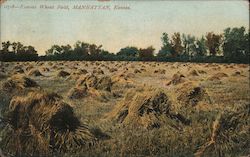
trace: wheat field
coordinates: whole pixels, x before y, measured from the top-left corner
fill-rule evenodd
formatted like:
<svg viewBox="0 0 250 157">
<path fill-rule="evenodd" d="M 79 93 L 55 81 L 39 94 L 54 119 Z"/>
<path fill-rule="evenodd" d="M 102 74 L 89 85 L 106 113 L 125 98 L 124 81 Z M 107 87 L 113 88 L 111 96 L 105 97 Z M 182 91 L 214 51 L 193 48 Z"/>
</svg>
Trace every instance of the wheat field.
<svg viewBox="0 0 250 157">
<path fill-rule="evenodd" d="M 1 116 L 0 135 L 0 147 L 4 156 L 113 156 L 132 157 L 143 156 L 221 156 L 250 156 L 250 136 L 249 132 L 250 110 L 249 65 L 245 64 L 186 63 L 172 62 L 168 63 L 154 62 L 83 61 L 47 61 L 45 62 L 7 62 L 1 63 L 0 74 L 0 100 Z"/>
</svg>

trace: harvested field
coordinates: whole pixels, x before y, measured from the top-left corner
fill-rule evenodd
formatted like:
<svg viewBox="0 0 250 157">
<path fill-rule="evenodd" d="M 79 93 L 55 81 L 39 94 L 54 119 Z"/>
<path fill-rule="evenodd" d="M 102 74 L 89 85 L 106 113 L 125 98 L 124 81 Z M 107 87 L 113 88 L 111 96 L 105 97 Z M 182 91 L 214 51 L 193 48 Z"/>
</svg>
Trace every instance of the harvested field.
<svg viewBox="0 0 250 157">
<path fill-rule="evenodd" d="M 52 151 L 56 151 L 63 152 L 72 150 L 97 140 L 95 136 L 87 126 L 81 124 L 77 117 L 73 114 L 73 108 L 69 105 L 63 102 L 61 97 L 59 95 L 52 93 L 48 93 L 37 91 L 35 91 L 28 94 L 28 96 L 22 97 L 13 97 L 10 103 L 8 112 L 7 113 L 8 121 L 8 125 L 6 125 L 4 132 L 5 134 L 2 143 L 4 145 L 4 149 L 9 153 L 17 152 L 17 155 L 26 155 L 28 154 L 32 156 L 41 155 L 48 155 Z"/>
<path fill-rule="evenodd" d="M 246 156 L 250 154 L 250 138 L 249 134 L 250 110 L 249 65 L 225 64 L 166 63 L 146 62 L 86 61 L 58 61 L 56 62 L 20 62 L 4 63 L 0 76 L 0 107 L 1 111 L 0 140 L 0 147 L 4 155 L 9 156 L 118 156 L 229 156 Z"/>
<path fill-rule="evenodd" d="M 16 90 L 21 90 L 27 88 L 38 87 L 39 85 L 33 80 L 23 75 L 13 75 L 13 76 L 9 78 L 5 81 L 2 84 L 2 90 L 10 92 L 12 92 Z"/>
<path fill-rule="evenodd" d="M 33 76 L 37 77 L 40 76 L 44 76 L 42 74 L 39 70 L 35 69 L 33 70 L 31 70 L 28 74 L 29 76 Z"/>
</svg>

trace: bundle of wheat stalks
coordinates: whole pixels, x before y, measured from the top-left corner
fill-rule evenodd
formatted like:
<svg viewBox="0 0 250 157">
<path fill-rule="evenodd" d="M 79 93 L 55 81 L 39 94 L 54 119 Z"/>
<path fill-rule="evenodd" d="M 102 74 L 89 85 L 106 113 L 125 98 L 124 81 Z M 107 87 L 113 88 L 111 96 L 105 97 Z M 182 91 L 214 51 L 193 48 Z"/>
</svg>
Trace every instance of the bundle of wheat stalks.
<svg viewBox="0 0 250 157">
<path fill-rule="evenodd" d="M 5 152 L 16 156 L 45 156 L 53 152 L 58 152 L 73 151 L 83 146 L 88 146 L 93 144 L 96 140 L 95 136 L 93 134 L 87 126 L 81 124 L 77 117 L 74 115 L 73 110 L 71 106 L 62 101 L 62 97 L 56 94 L 52 93 L 48 93 L 41 91 L 34 91 L 36 92 L 31 92 L 25 97 L 14 97 L 11 101 L 9 106 L 9 110 L 6 116 L 7 123 L 2 132 L 4 133 L 1 143 Z"/>
<path fill-rule="evenodd" d="M 223 156 L 228 152 L 232 151 L 236 147 L 234 146 L 240 145 L 248 148 L 248 151 L 249 149 L 250 141 L 248 140 L 250 135 L 249 134 L 250 126 L 249 128 L 250 116 L 250 104 L 244 104 L 246 105 L 239 106 L 233 111 L 223 111 L 225 112 L 219 114 L 213 123 L 211 128 L 212 132 L 211 133 L 210 140 L 203 145 L 196 151 L 195 155 L 196 157 L 205 156 L 210 156 L 209 152 L 214 152 L 216 156 Z M 244 141 L 243 143 L 239 143 L 240 141 Z M 245 141 L 241 139 L 246 139 Z"/>
</svg>

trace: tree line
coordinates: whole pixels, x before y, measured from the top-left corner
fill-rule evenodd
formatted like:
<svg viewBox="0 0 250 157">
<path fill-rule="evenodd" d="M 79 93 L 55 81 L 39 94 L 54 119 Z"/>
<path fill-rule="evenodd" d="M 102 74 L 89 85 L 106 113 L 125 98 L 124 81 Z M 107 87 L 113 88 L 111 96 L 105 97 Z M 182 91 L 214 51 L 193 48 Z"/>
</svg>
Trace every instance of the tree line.
<svg viewBox="0 0 250 157">
<path fill-rule="evenodd" d="M 120 51 L 115 54 L 107 51 L 102 48 L 102 45 L 90 44 L 85 42 L 77 41 L 73 46 L 69 45 L 54 45 L 46 51 L 46 56 L 38 56 L 34 47 L 30 46 L 24 46 L 19 42 L 2 42 L 2 47 L 0 51 L 0 59 L 3 61 L 11 61 L 48 60 L 115 60 L 138 61 L 173 61 L 196 62 L 226 62 L 249 63 L 250 52 L 249 51 L 249 30 L 247 31 L 245 27 L 236 27 L 234 28 L 226 28 L 222 34 L 217 34 L 213 32 L 208 32 L 206 35 L 199 38 L 189 34 L 182 34 L 178 32 L 174 33 L 171 37 L 168 33 L 163 33 L 161 38 L 162 46 L 159 52 L 155 52 L 155 48 L 152 46 L 145 48 L 139 48 L 132 46 L 128 46 L 120 49 Z"/>
<path fill-rule="evenodd" d="M 8 41 L 6 42 L 2 42 L 2 45 L 0 51 L 0 61 L 35 61 L 39 59 L 37 52 L 34 47 L 29 45 L 30 46 L 24 46 L 22 43 L 18 42 L 12 42 Z"/>
</svg>

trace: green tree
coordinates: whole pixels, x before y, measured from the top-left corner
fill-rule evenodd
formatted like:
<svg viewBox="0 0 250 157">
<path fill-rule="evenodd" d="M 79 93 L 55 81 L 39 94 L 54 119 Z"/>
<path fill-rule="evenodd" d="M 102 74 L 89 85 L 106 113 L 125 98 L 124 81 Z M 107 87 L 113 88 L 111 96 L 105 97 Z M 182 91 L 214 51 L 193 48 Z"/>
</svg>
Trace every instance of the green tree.
<svg viewBox="0 0 250 157">
<path fill-rule="evenodd" d="M 9 48 L 11 45 L 10 41 L 6 41 L 8 42 L 2 42 L 2 50 L 5 52 L 9 52 Z"/>
<path fill-rule="evenodd" d="M 205 56 L 206 54 L 207 48 L 206 47 L 206 43 L 205 45 L 206 41 L 205 39 L 202 35 L 201 39 L 197 39 L 196 46 L 196 47 L 195 51 L 197 56 Z"/>
<path fill-rule="evenodd" d="M 11 45 L 13 52 L 16 53 L 17 51 L 17 43 L 15 42 L 14 41 Z"/>
<path fill-rule="evenodd" d="M 249 37 L 250 33 L 250 30 L 247 31 L 249 32 L 245 34 L 245 43 L 244 41 L 245 45 L 244 43 L 245 51 L 245 53 L 248 59 L 250 59 L 250 45 L 249 47 L 250 39 L 249 41 L 250 35 Z"/>
<path fill-rule="evenodd" d="M 58 55 L 62 54 L 62 48 L 58 45 L 53 45 L 51 48 L 46 51 L 46 55 Z"/>
<path fill-rule="evenodd" d="M 110 51 L 102 50 L 101 49 L 100 55 L 103 56 L 107 56 L 111 54 L 111 53 L 108 52 Z"/>
<path fill-rule="evenodd" d="M 98 46 L 94 44 L 90 44 L 89 47 L 89 54 L 94 57 L 98 57 L 101 51 L 101 49 L 102 45 Z"/>
<path fill-rule="evenodd" d="M 154 53 L 155 49 L 151 46 L 147 47 L 149 48 L 144 49 L 140 48 L 142 49 L 139 49 L 139 58 L 143 59 L 144 60 L 149 60 L 153 59 L 154 55 Z"/>
<path fill-rule="evenodd" d="M 26 51 L 24 49 L 24 45 L 22 43 L 18 42 L 17 43 L 16 48 L 16 52 L 14 53 L 18 53 Z"/>
<path fill-rule="evenodd" d="M 238 58 L 249 57 L 249 33 L 246 33 L 246 31 L 244 27 L 239 27 L 241 28 L 228 28 L 224 30 L 224 42 L 223 46 L 224 56 L 231 59 Z"/>
<path fill-rule="evenodd" d="M 28 47 L 29 46 L 25 46 L 19 42 L 15 43 L 12 44 L 15 44 L 15 49 L 13 49 L 15 54 L 17 54 L 19 56 L 26 55 L 27 53 L 27 51 L 26 51 Z"/>
<path fill-rule="evenodd" d="M 24 48 L 24 49 L 26 53 L 26 54 L 33 55 L 37 55 L 37 52 L 33 46 L 27 46 L 25 47 Z"/>
<path fill-rule="evenodd" d="M 173 50 L 174 51 L 171 51 L 172 56 L 175 57 L 179 56 L 181 53 L 182 55 L 183 49 L 181 38 L 179 31 L 178 33 L 174 33 L 174 35 L 172 37 L 171 43 Z"/>
<path fill-rule="evenodd" d="M 18 49 L 16 55 L 16 56 L 18 60 L 27 61 L 37 60 L 38 59 L 38 55 L 37 52 L 34 47 L 29 45 L 30 46 L 23 46 L 19 48 Z"/>
<path fill-rule="evenodd" d="M 137 47 L 131 47 L 127 46 L 127 47 L 120 49 L 120 50 L 117 54 L 118 56 L 133 57 L 137 57 L 139 55 L 139 51 Z"/>
<path fill-rule="evenodd" d="M 3 61 L 27 61 L 36 60 L 38 59 L 38 55 L 37 52 L 33 46 L 24 46 L 22 43 L 18 42 L 14 42 L 12 43 L 9 41 L 5 42 L 2 42 L 2 49 L 0 51 L 0 60 Z M 12 48 L 11 50 L 9 49 Z"/>
<path fill-rule="evenodd" d="M 74 46 L 74 50 L 73 51 L 74 55 L 79 56 L 88 56 L 89 54 L 89 44 L 84 42 L 77 41 Z"/>
<path fill-rule="evenodd" d="M 163 44 L 163 45 L 159 51 L 160 52 L 156 55 L 159 57 L 167 57 L 171 55 L 172 48 L 171 44 L 169 40 L 168 34 L 167 33 L 163 33 L 162 38 L 161 36 L 161 40 Z"/>
<path fill-rule="evenodd" d="M 183 45 L 184 45 L 183 49 L 184 49 L 183 55 L 188 56 L 192 56 L 195 51 L 196 47 L 195 42 L 195 37 L 190 35 L 190 34 L 187 35 L 183 34 L 182 37 Z"/>
<path fill-rule="evenodd" d="M 66 56 L 69 55 L 71 55 L 72 51 L 72 47 L 68 44 L 66 45 L 62 45 L 61 48 L 62 54 Z"/>
<path fill-rule="evenodd" d="M 210 33 L 207 33 L 206 38 L 206 45 L 208 48 L 210 55 L 215 56 L 217 55 L 215 54 L 218 54 L 220 50 L 220 47 L 223 41 L 222 39 L 222 35 L 217 35 L 212 32 L 208 32 Z"/>
<path fill-rule="evenodd" d="M 8 42 L 2 42 L 2 46 L 0 52 L 0 61 L 11 61 L 15 58 L 15 54 L 12 50 L 11 52 L 10 49 L 12 45 L 10 41 L 6 41 Z"/>
</svg>

